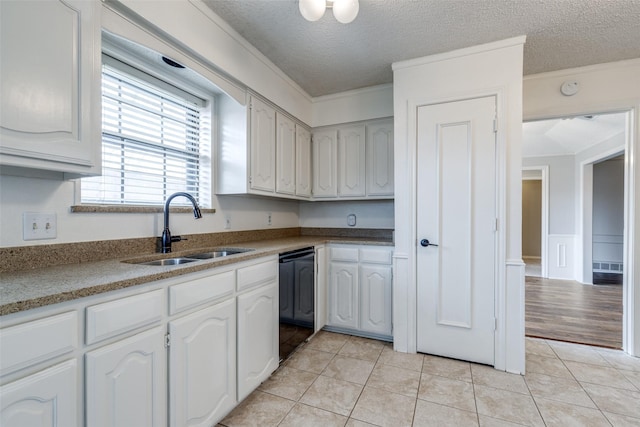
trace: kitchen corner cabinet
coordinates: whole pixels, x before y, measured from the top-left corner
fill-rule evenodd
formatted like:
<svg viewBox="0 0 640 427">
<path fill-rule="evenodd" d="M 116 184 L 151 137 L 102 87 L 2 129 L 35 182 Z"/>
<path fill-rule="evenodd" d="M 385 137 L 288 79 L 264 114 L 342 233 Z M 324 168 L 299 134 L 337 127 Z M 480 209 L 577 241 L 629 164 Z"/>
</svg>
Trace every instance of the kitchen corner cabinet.
<svg viewBox="0 0 640 427">
<path fill-rule="evenodd" d="M 364 245 L 330 245 L 329 250 L 329 311 L 327 329 L 375 338 L 392 340 L 392 294 L 392 248 L 380 246 Z"/>
<path fill-rule="evenodd" d="M 393 170 L 393 119 L 385 119 L 366 122 L 355 125 L 351 124 L 321 128 L 313 132 L 313 198 L 328 200 L 386 199 L 394 197 Z"/>
<path fill-rule="evenodd" d="M 44 1 L 0 1 L 0 49 L 2 60 L 0 112 L 0 166 L 24 170 L 44 170 L 62 173 L 67 178 L 101 174 L 101 118 L 100 95 L 101 65 L 100 2 L 77 0 L 48 0 Z"/>
</svg>

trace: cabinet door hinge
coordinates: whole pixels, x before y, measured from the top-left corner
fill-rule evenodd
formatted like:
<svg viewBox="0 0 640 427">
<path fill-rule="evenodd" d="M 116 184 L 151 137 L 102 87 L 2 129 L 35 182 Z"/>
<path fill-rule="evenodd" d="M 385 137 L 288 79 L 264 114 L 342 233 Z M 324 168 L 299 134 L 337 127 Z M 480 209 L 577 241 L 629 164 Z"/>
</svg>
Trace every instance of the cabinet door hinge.
<svg viewBox="0 0 640 427">
<path fill-rule="evenodd" d="M 498 119 L 496 118 L 494 118 L 493 125 L 493 129 L 494 133 L 497 133 L 498 129 Z"/>
<path fill-rule="evenodd" d="M 169 348 L 171 344 L 171 337 L 169 333 L 168 332 L 165 336 L 165 340 L 164 344 L 165 348 Z"/>
<path fill-rule="evenodd" d="M 498 323 L 497 318 L 494 318 L 494 331 L 497 331 L 498 329 Z"/>
</svg>

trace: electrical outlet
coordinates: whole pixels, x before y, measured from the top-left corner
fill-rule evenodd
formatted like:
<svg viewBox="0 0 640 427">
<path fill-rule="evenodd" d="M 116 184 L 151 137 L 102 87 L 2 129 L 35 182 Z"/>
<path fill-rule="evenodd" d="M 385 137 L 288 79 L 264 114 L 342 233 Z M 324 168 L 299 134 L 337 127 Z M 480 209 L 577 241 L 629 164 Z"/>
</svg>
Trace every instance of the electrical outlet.
<svg viewBox="0 0 640 427">
<path fill-rule="evenodd" d="M 272 214 L 270 211 L 267 215 L 267 225 L 270 226 L 272 225 Z"/>
<path fill-rule="evenodd" d="M 347 217 L 347 225 L 350 226 L 355 226 L 356 224 L 356 215 L 354 214 L 349 214 Z"/>
<path fill-rule="evenodd" d="M 55 213 L 33 213 L 25 212 L 23 215 L 23 240 L 30 240 L 53 239 L 57 237 L 57 219 Z"/>
<path fill-rule="evenodd" d="M 231 227 L 231 219 L 230 215 L 226 215 L 225 218 L 225 229 L 230 229 Z"/>
</svg>

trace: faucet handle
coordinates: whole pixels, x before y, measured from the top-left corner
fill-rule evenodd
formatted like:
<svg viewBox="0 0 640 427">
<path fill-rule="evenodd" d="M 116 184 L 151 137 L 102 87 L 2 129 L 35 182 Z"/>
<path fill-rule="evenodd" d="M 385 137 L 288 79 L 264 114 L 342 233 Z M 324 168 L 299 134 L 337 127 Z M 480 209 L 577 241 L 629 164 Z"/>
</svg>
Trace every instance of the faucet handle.
<svg viewBox="0 0 640 427">
<path fill-rule="evenodd" d="M 186 238 L 183 238 L 180 236 L 171 236 L 171 242 L 179 242 L 183 240 L 189 240 L 185 237 Z"/>
</svg>

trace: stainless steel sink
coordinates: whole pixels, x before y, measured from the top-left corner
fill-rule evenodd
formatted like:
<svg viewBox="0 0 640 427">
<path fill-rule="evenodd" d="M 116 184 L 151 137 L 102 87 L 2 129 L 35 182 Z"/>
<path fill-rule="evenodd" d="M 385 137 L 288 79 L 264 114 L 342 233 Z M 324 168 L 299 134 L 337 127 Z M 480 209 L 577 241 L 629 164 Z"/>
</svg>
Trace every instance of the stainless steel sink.
<svg viewBox="0 0 640 427">
<path fill-rule="evenodd" d="M 153 261 L 139 262 L 136 264 L 145 265 L 162 266 L 177 265 L 184 264 L 197 261 L 197 259 L 188 258 L 184 257 L 177 258 L 173 258 L 154 260 Z"/>
<path fill-rule="evenodd" d="M 221 248 L 207 252 L 198 253 L 177 257 L 160 259 L 148 261 L 123 261 L 126 262 L 141 265 L 164 266 L 179 265 L 198 261 L 223 257 L 246 252 L 255 250 L 254 249 L 238 248 Z"/>
<path fill-rule="evenodd" d="M 200 260 L 205 259 L 209 259 L 221 257 L 247 252 L 254 249 L 239 249 L 233 248 L 235 249 L 224 249 L 201 253 L 186 255 L 187 258 L 199 259 Z"/>
</svg>

